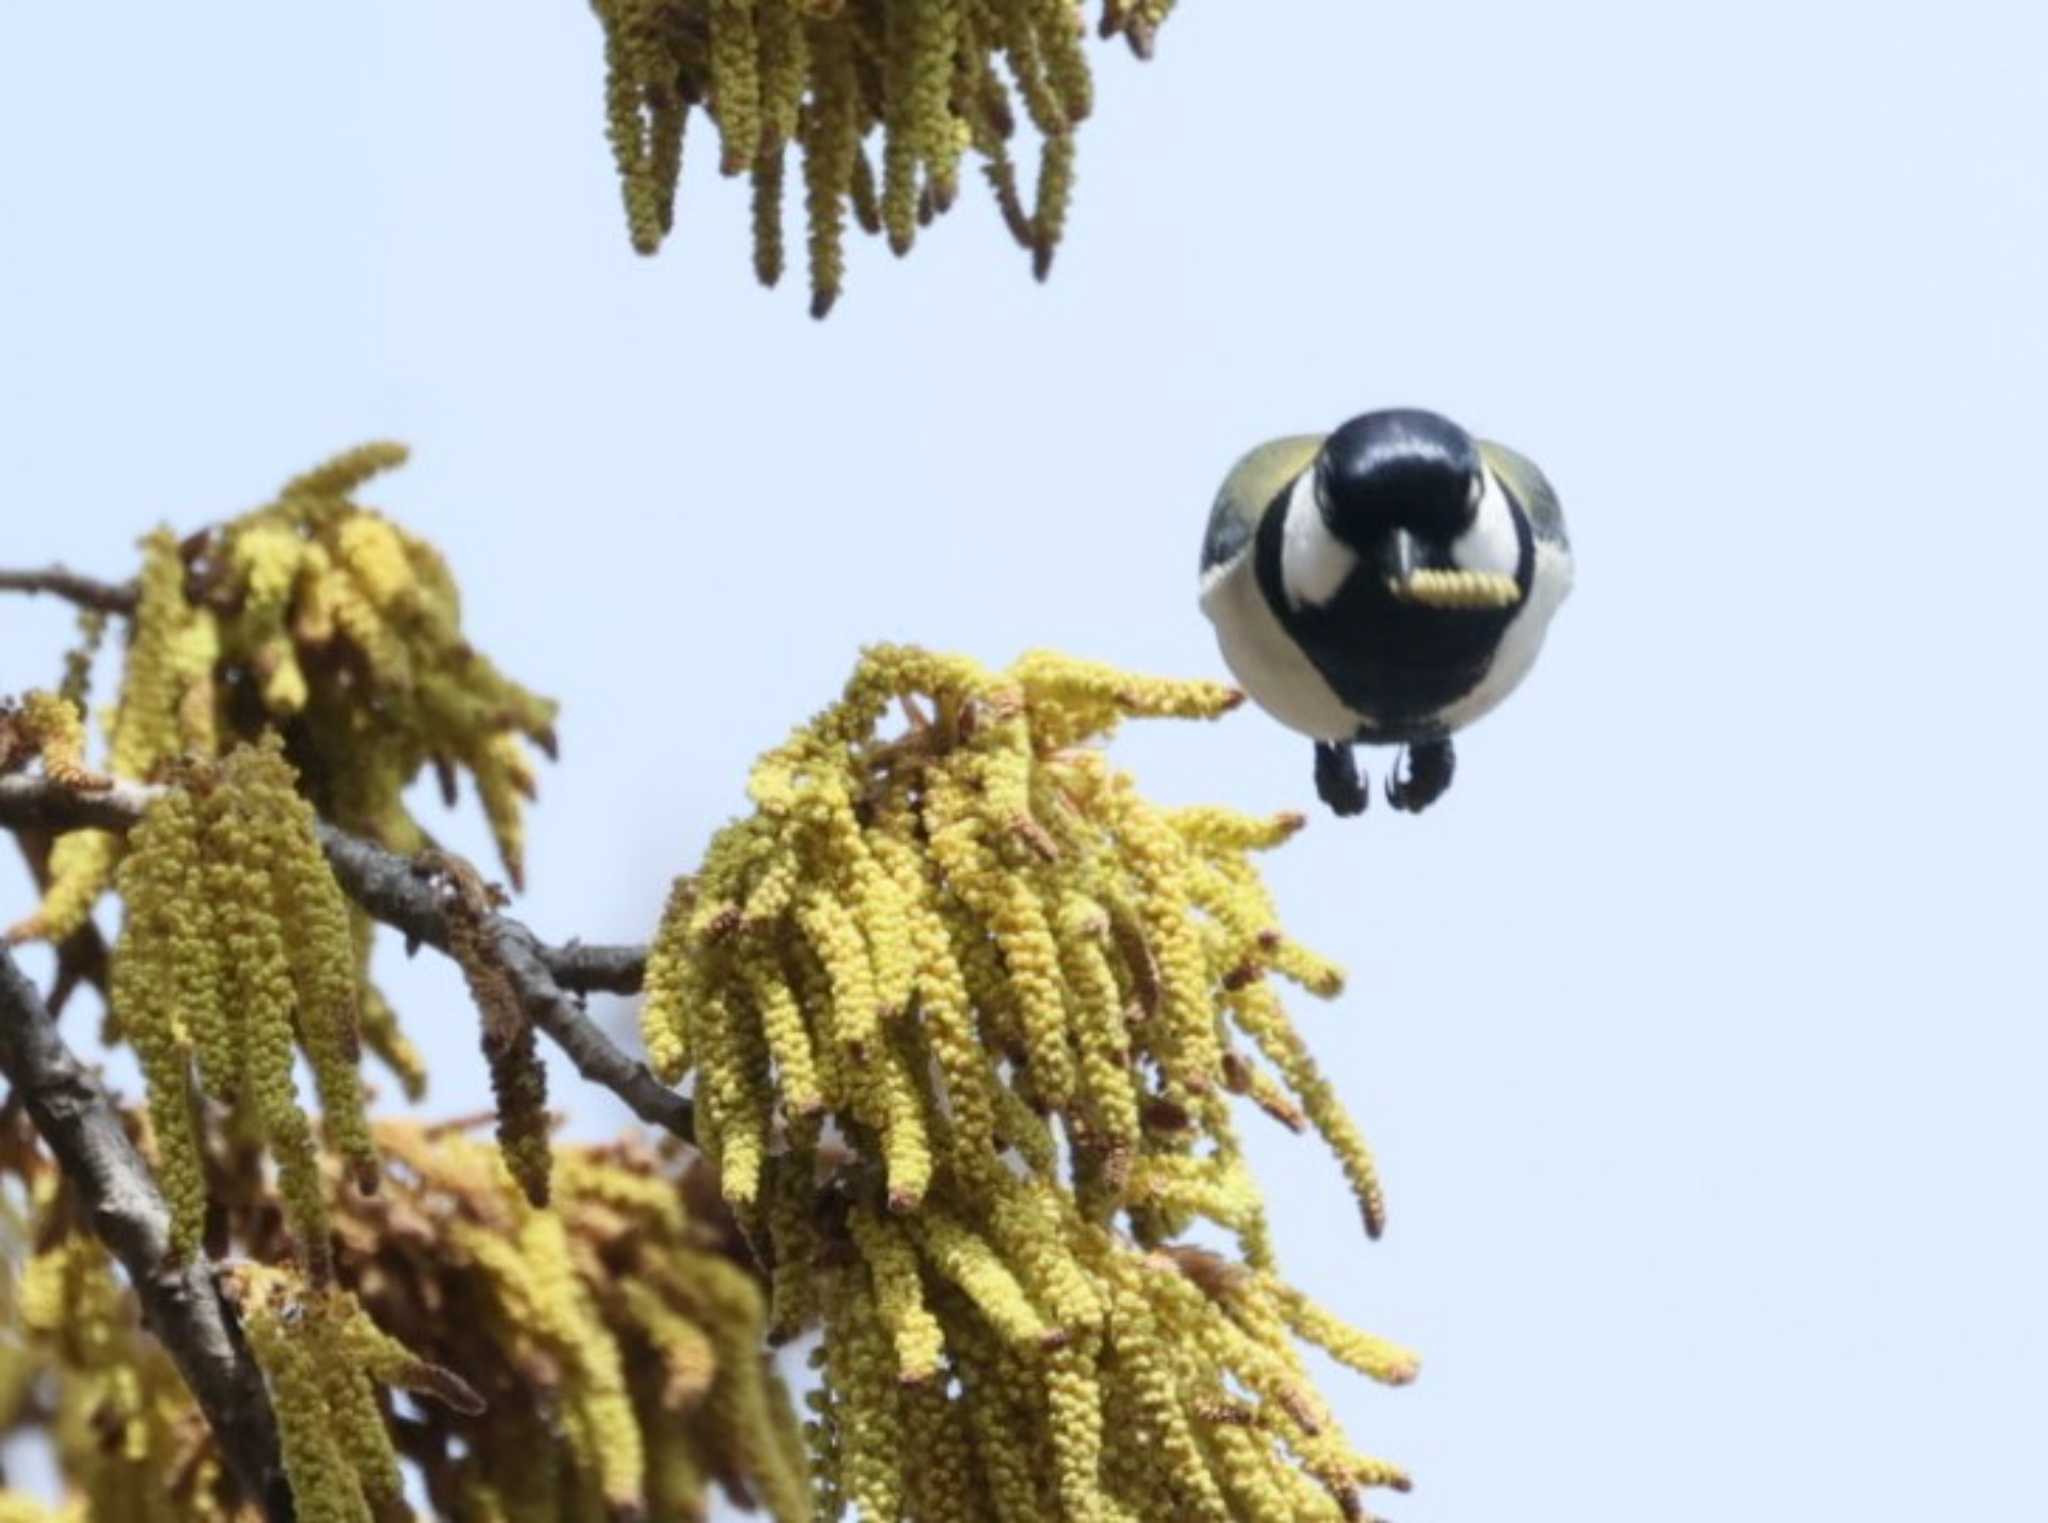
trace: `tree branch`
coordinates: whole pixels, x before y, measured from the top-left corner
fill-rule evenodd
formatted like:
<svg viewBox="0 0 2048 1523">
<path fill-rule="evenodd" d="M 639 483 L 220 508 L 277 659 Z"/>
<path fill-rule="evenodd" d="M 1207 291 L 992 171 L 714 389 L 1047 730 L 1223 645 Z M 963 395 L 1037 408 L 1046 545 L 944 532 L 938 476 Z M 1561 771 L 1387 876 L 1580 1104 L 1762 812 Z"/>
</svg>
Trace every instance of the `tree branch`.
<svg viewBox="0 0 2048 1523">
<path fill-rule="evenodd" d="M 110 584 L 74 573 L 59 564 L 44 569 L 19 571 L 0 569 L 0 592 L 50 593 L 82 607 L 112 614 L 131 614 L 136 607 L 137 589 L 133 583 Z"/>
<path fill-rule="evenodd" d="M 294 1509 L 267 1389 L 207 1261 L 170 1262 L 170 1214 L 146 1165 L 129 1138 L 119 1114 L 98 1083 L 65 1044 L 41 999 L 4 947 L 0 947 L 0 1066 L 83 1205 L 95 1234 L 121 1262 L 134 1286 L 146 1323 L 173 1359 L 203 1412 L 245 1495 L 258 1501 L 270 1523 L 293 1523 Z"/>
<path fill-rule="evenodd" d="M 645 964 L 644 948 L 632 947 L 550 946 L 514 918 L 493 914 L 484 926 L 529 1020 L 560 1047 L 585 1079 L 609 1090 L 643 1120 L 686 1141 L 694 1141 L 693 1103 L 658 1081 L 646 1065 L 622 1051 L 584 1011 L 576 995 L 585 991 L 632 993 L 639 988 Z M 322 822 L 318 826 L 322 847 L 343 889 L 375 919 L 445 953 L 449 947 L 444 885 L 437 876 L 414 861 Z M 105 790 L 81 792 L 64 788 L 41 776 L 0 776 L 0 826 L 63 829 L 91 826 L 121 830 L 135 824 L 161 788 L 118 779 Z"/>
</svg>

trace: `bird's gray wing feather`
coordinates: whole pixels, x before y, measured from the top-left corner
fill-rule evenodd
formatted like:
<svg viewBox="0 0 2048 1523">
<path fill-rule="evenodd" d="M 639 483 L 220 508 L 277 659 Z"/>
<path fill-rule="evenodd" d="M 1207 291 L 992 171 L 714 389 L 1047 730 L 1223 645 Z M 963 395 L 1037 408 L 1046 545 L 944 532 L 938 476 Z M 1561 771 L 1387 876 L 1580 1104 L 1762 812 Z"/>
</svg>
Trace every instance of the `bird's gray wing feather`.
<svg viewBox="0 0 2048 1523">
<path fill-rule="evenodd" d="M 1311 463 L 1325 435 L 1300 435 L 1280 438 L 1263 443 L 1238 460 L 1226 477 L 1211 512 L 1203 544 L 1201 570 L 1205 573 L 1236 558 L 1252 539 L 1262 514 L 1278 493 Z"/>
<path fill-rule="evenodd" d="M 1568 548 L 1569 544 L 1558 494 L 1538 466 L 1520 453 L 1493 441 L 1480 440 L 1479 447 L 1486 465 L 1500 478 L 1521 504 L 1537 537 Z"/>
</svg>

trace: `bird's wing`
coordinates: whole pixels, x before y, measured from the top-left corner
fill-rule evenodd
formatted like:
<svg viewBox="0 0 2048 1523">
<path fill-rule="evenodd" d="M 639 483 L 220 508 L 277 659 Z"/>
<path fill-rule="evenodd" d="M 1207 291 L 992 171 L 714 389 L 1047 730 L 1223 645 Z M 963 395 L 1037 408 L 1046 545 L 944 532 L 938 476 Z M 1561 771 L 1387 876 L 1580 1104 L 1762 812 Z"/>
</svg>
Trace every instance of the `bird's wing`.
<svg viewBox="0 0 2048 1523">
<path fill-rule="evenodd" d="M 1241 458 L 1228 473 L 1213 506 L 1203 544 L 1201 570 L 1204 574 L 1233 560 L 1251 540 L 1262 514 L 1277 494 L 1311 463 L 1325 435 L 1301 435 L 1280 438 L 1263 443 Z"/>
<path fill-rule="evenodd" d="M 1558 494 L 1538 466 L 1520 453 L 1493 441 L 1480 440 L 1479 447 L 1483 460 L 1521 504 L 1537 537 L 1565 545 L 1569 544 Z"/>
</svg>

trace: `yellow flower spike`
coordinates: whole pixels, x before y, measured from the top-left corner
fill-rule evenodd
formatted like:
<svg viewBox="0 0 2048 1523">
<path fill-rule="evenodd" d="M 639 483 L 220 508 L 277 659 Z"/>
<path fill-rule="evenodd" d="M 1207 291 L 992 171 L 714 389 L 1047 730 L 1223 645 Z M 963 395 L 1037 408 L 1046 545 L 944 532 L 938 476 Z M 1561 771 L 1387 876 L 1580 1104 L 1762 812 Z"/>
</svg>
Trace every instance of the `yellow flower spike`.
<svg viewBox="0 0 2048 1523">
<path fill-rule="evenodd" d="M 912 1231 L 934 1269 L 964 1292 L 1003 1338 L 1019 1345 L 1042 1346 L 1055 1339 L 1057 1334 L 1031 1302 L 1017 1278 L 988 1241 L 945 1212 L 928 1207 L 910 1222 Z"/>
<path fill-rule="evenodd" d="M 989 1212 L 990 1236 L 1005 1262 L 1016 1270 L 1034 1302 L 1047 1308 L 1064 1336 L 1099 1326 L 1107 1308 L 1065 1240 L 1062 1228 L 1067 1225 L 1062 1197 L 1044 1179 L 1022 1180 L 1003 1175 L 997 1183 Z"/>
<path fill-rule="evenodd" d="M 766 139 L 778 147 L 796 140 L 799 114 L 807 80 L 809 59 L 805 30 L 794 0 L 755 0 L 763 129 Z"/>
<path fill-rule="evenodd" d="M 779 143 L 758 149 L 751 167 L 753 259 L 756 277 L 762 286 L 771 288 L 779 282 L 784 269 L 783 201 L 784 197 L 784 147 Z"/>
<path fill-rule="evenodd" d="M 1361 1133 L 1266 984 L 1254 982 L 1224 995 L 1235 1024 L 1258 1045 L 1269 1062 L 1281 1073 L 1309 1119 L 1337 1159 L 1360 1204 L 1368 1235 L 1377 1239 L 1384 1226 L 1384 1198 L 1374 1159 Z"/>
<path fill-rule="evenodd" d="M 771 1104 L 763 1043 L 743 1025 L 724 994 L 712 992 L 699 1005 L 697 1039 L 704 1081 L 699 1090 L 700 1116 L 706 1123 L 711 1137 L 698 1139 L 717 1150 L 724 1199 L 736 1206 L 750 1206 L 757 1199 L 765 1156 Z M 756 1046 L 761 1047 L 761 1062 L 754 1062 Z"/>
<path fill-rule="evenodd" d="M 1164 1471 L 1162 1478 L 1175 1502 L 1176 1515 L 1205 1523 L 1231 1523 L 1232 1516 L 1190 1423 L 1173 1367 L 1176 1357 L 1134 1276 L 1126 1272 L 1112 1276 L 1109 1338 L 1116 1351 L 1116 1382 L 1128 1391 L 1150 1447 L 1156 1449 Z"/>
<path fill-rule="evenodd" d="M 378 1163 L 370 1138 L 360 1078 L 359 989 L 349 907 L 321 852 L 311 808 L 296 794 L 292 772 L 275 745 L 237 752 L 227 763 L 223 785 L 248 793 L 250 809 L 266 811 L 276 847 L 272 879 L 279 927 L 290 954 L 297 997 L 296 1019 L 321 1102 L 324 1136 L 353 1166 L 359 1188 L 374 1189 Z"/>
<path fill-rule="evenodd" d="M 48 862 L 50 885 L 36 911 L 7 929 L 4 939 L 11 944 L 40 940 L 60 942 L 84 925 L 99 897 L 112 877 L 120 856 L 120 839 L 106 830 L 88 829 L 65 832 L 52 844 Z"/>
<path fill-rule="evenodd" d="M 853 1066 L 847 1080 L 852 1089 L 853 1108 L 867 1124 L 880 1132 L 890 1209 L 898 1213 L 914 1210 L 922 1202 L 932 1177 L 934 1160 L 918 1076 L 922 1069 L 908 1061 L 895 1043 L 883 1042 L 864 1064 Z"/>
<path fill-rule="evenodd" d="M 522 801 L 533 798 L 533 771 L 516 738 L 503 733 L 491 736 L 478 751 L 468 757 L 494 843 L 515 892 L 524 889 L 524 837 Z"/>
<path fill-rule="evenodd" d="M 979 1523 L 987 1516 L 961 1406 L 939 1389 L 930 1387 L 905 1391 L 900 1400 L 906 1439 L 907 1514 L 923 1523 Z"/>
<path fill-rule="evenodd" d="M 1105 1154 L 1127 1154 L 1136 1148 L 1139 1138 L 1138 1098 L 1129 1060 L 1129 1043 L 1120 993 L 1104 947 L 1109 934 L 1109 915 L 1086 896 L 1070 893 L 1061 904 L 1058 919 L 1059 945 L 1065 980 L 1075 1002 L 1073 1027 L 1080 1054 L 1080 1085 L 1088 1100 L 1091 1142 Z"/>
<path fill-rule="evenodd" d="M 926 1384 L 939 1374 L 945 1345 L 939 1323 L 924 1304 L 916 1252 L 900 1226 L 882 1218 L 867 1206 L 855 1206 L 848 1223 L 872 1281 L 874 1303 L 895 1347 L 898 1379 L 906 1385 Z"/>
<path fill-rule="evenodd" d="M 1176 1080 L 1199 1093 L 1220 1070 L 1221 1055 L 1199 936 L 1182 909 L 1185 890 L 1184 849 L 1166 823 L 1126 785 L 1114 790 L 1104 801 L 1116 826 L 1140 894 L 1138 909 L 1147 943 L 1157 959 L 1163 1020 L 1172 1049 L 1161 1055 Z"/>
<path fill-rule="evenodd" d="M 840 901 L 820 892 L 806 895 L 798 905 L 797 919 L 831 981 L 833 993 L 833 1040 L 858 1062 L 875 1047 L 879 1033 L 880 1000 L 868 946 L 851 914 Z"/>
<path fill-rule="evenodd" d="M 1037 0 L 1033 20 L 1038 47 L 1050 85 L 1060 99 L 1067 125 L 1077 124 L 1091 114 L 1093 107 L 1093 83 L 1081 44 L 1085 26 L 1073 0 Z"/>
<path fill-rule="evenodd" d="M 976 1038 L 970 1017 L 970 997 L 941 918 L 926 905 L 911 911 L 909 932 L 917 962 L 916 997 L 920 1016 L 935 1059 L 943 1076 L 959 1149 L 953 1165 L 970 1181 L 996 1166 L 993 1151 L 996 1128 L 994 1096 L 999 1084 L 987 1053 Z"/>
<path fill-rule="evenodd" d="M 902 1516 L 902 1469 L 909 1460 L 903 1448 L 902 1395 L 888 1338 L 862 1275 L 843 1273 L 836 1277 L 826 1337 L 827 1378 L 847 1416 L 838 1426 L 837 1486 L 866 1523 L 893 1523 Z"/>
<path fill-rule="evenodd" d="M 802 875 L 802 862 L 795 852 L 785 850 L 777 853 L 766 863 L 748 892 L 740 909 L 740 930 L 769 933 L 791 907 Z"/>
<path fill-rule="evenodd" d="M 1302 1523 L 1306 1520 L 1325 1520 L 1334 1523 L 1342 1516 L 1334 1499 L 1312 1485 L 1301 1487 L 1289 1483 L 1298 1474 L 1276 1463 L 1270 1439 L 1245 1426 L 1221 1422 L 1209 1425 L 1201 1436 L 1204 1447 L 1216 1456 L 1211 1467 L 1235 1502 L 1234 1515 L 1253 1523 Z"/>
<path fill-rule="evenodd" d="M 145 779 L 157 761 L 174 753 L 177 746 L 176 714 L 181 693 L 174 645 L 178 634 L 193 614 L 184 594 L 184 567 L 176 541 L 167 529 L 159 529 L 142 540 L 143 557 L 132 636 L 124 667 L 120 699 L 111 742 L 110 770 L 118 777 Z"/>
<path fill-rule="evenodd" d="M 1057 1511 L 1041 1485 L 1049 1470 L 1033 1406 L 1034 1385 L 1017 1360 L 969 1316 L 949 1321 L 947 1337 L 961 1349 L 962 1399 L 980 1470 L 997 1523 L 1039 1523 Z"/>
<path fill-rule="evenodd" d="M 1092 1335 L 1048 1355 L 1045 1375 L 1047 1391 L 1047 1422 L 1051 1438 L 1057 1489 L 1060 1496 L 1065 1523 L 1089 1523 L 1103 1516 L 1099 1484 L 1103 1445 L 1100 1388 L 1094 1370 L 1099 1339 Z"/>
<path fill-rule="evenodd" d="M 916 970 L 916 958 L 909 935 L 907 899 L 895 881 L 863 844 L 850 862 L 844 900 L 868 946 L 878 1014 L 888 1019 L 901 1014 L 910 1001 Z"/>
<path fill-rule="evenodd" d="M 340 519 L 333 530 L 333 542 L 340 565 L 346 568 L 376 613 L 394 622 L 407 611 L 409 597 L 418 580 L 398 530 L 381 516 L 359 510 Z"/>
<path fill-rule="evenodd" d="M 772 944 L 743 935 L 733 953 L 776 1070 L 775 1080 L 784 1112 L 793 1119 L 822 1112 L 826 1104 L 799 1005 L 780 967 Z"/>
<path fill-rule="evenodd" d="M 709 0 L 709 104 L 721 130 L 721 174 L 735 175 L 751 167 L 761 134 L 761 91 L 755 21 L 757 0 Z"/>
<path fill-rule="evenodd" d="M 377 475 L 403 465 L 409 458 L 409 448 L 394 441 L 373 441 L 343 451 L 310 470 L 288 480 L 277 495 L 281 504 L 303 504 L 301 511 L 322 517 L 331 516 L 335 505 Z"/>
<path fill-rule="evenodd" d="M 349 1466 L 372 1516 L 388 1517 L 403 1506 L 403 1486 L 398 1459 L 372 1387 L 364 1372 L 342 1358 L 330 1334 L 316 1326 L 311 1351 L 312 1361 L 324 1395 L 336 1445 Z"/>
<path fill-rule="evenodd" d="M 372 1515 L 341 1446 L 336 1423 L 327 1403 L 315 1350 L 301 1334 L 292 1314 L 304 1315 L 295 1305 L 281 1310 L 261 1303 L 246 1314 L 245 1324 L 253 1351 L 268 1380 L 277 1413 L 284 1463 L 299 1517 L 307 1523 L 370 1523 Z"/>
<path fill-rule="evenodd" d="M 846 27 L 830 23 L 809 26 L 812 98 L 802 118 L 811 314 L 820 320 L 828 314 L 843 287 L 845 207 L 859 150 L 858 87 Z"/>
<path fill-rule="evenodd" d="M 814 1187 L 808 1149 L 794 1149 L 770 1161 L 764 1188 L 767 1226 L 772 1250 L 771 1312 L 767 1338 L 777 1346 L 794 1340 L 815 1321 L 820 1312 L 817 1264 L 824 1243 L 814 1217 Z"/>
<path fill-rule="evenodd" d="M 670 223 L 663 207 L 672 207 L 674 172 L 679 172 L 682 114 L 671 86 L 660 75 L 672 71 L 659 31 L 655 8 L 643 0 L 605 0 L 596 7 L 605 27 L 607 133 L 620 177 L 631 242 L 637 253 L 653 254 Z M 664 173 L 673 152 L 676 171 Z"/>
<path fill-rule="evenodd" d="M 1032 1089 L 1043 1104 L 1057 1111 L 1071 1106 L 1075 1079 L 1074 1060 L 1061 978 L 1058 947 L 1037 892 L 1021 875 L 995 875 L 993 884 L 974 893 L 982 895 L 1020 1013 Z"/>
<path fill-rule="evenodd" d="M 1339 1361 L 1383 1384 L 1398 1385 L 1411 1382 L 1419 1374 L 1420 1360 L 1414 1352 L 1346 1325 L 1303 1293 L 1283 1283 L 1269 1272 L 1260 1274 L 1258 1282 L 1295 1335 L 1324 1349 Z"/>
<path fill-rule="evenodd" d="M 85 765 L 85 731 L 81 710 L 68 699 L 40 690 L 32 690 L 22 697 L 18 722 L 39 755 L 44 773 L 60 786 L 81 791 L 98 791 L 109 786 L 110 780 Z"/>
<path fill-rule="evenodd" d="M 644 981 L 645 996 L 640 1015 L 641 1036 L 654 1072 L 666 1084 L 678 1082 L 691 1060 L 692 1013 L 700 991 L 689 919 L 695 901 L 696 883 L 684 877 L 672 884 L 660 924 L 649 950 Z"/>
<path fill-rule="evenodd" d="M 645 1452 L 627 1395 L 618 1345 L 599 1319 L 588 1294 L 576 1276 L 561 1218 L 553 1210 L 530 1210 L 518 1235 L 518 1246 L 528 1267 L 537 1329 L 570 1365 L 569 1396 L 586 1421 L 603 1498 L 614 1510 L 638 1510 Z"/>
<path fill-rule="evenodd" d="M 630 1280 L 621 1282 L 617 1288 L 630 1317 L 660 1356 L 664 1372 L 661 1390 L 662 1404 L 671 1411 L 686 1411 L 698 1405 L 710 1389 L 719 1364 L 712 1343 L 695 1323 L 675 1311 L 650 1285 Z"/>
<path fill-rule="evenodd" d="M 999 16 L 1002 51 L 1013 82 L 1035 126 L 1048 140 L 1067 131 L 1069 124 L 1065 106 L 1046 75 L 1039 48 L 1035 12 L 1043 9 L 1043 0 L 994 0 L 994 7 Z"/>
<path fill-rule="evenodd" d="M 111 999 L 141 1063 L 148 1093 L 159 1181 L 172 1212 L 171 1253 L 179 1260 L 199 1254 L 207 1207 L 205 1172 L 190 1097 L 191 1042 L 181 1014 L 177 924 L 189 886 L 183 876 L 175 838 L 186 823 L 176 813 L 153 810 L 131 833 L 130 850 L 120 872 L 120 888 L 128 909 L 112 963 Z"/>
<path fill-rule="evenodd" d="M 1054 255 L 1062 239 L 1073 188 L 1075 151 L 1073 136 L 1069 133 L 1047 139 L 1041 155 L 1032 216 L 1033 275 L 1042 282 L 1049 274 Z"/>
<path fill-rule="evenodd" d="M 273 890 L 280 852 L 273 812 L 245 796 L 237 783 L 246 779 L 256 753 L 244 750 L 202 807 L 204 879 L 227 955 L 228 1008 L 233 1012 L 243 1090 L 236 1098 L 253 1112 L 280 1164 L 281 1186 L 297 1247 L 315 1283 L 324 1283 L 329 1268 L 326 1216 L 311 1133 L 298 1106 L 293 1078 L 293 1017 L 297 996 Z"/>
<path fill-rule="evenodd" d="M 1250 1178 L 1233 1158 L 1202 1159 L 1149 1153 L 1134 1161 L 1128 1186 L 1130 1199 L 1174 1213 L 1195 1213 L 1236 1232 L 1251 1229 L 1261 1219 L 1259 1197 Z"/>
<path fill-rule="evenodd" d="M 723 1462 L 736 1468 L 774 1517 L 792 1523 L 807 1523 L 810 1511 L 797 1456 L 789 1449 L 788 1414 L 776 1410 L 787 1405 L 787 1391 L 771 1377 L 760 1354 L 766 1310 L 755 1279 L 729 1260 L 711 1255 L 677 1255 L 665 1265 L 664 1285 L 701 1322 L 715 1345 L 719 1371 L 705 1414 Z"/>
<path fill-rule="evenodd" d="M 1290 840 L 1306 825 L 1306 816 L 1290 811 L 1260 817 L 1217 806 L 1179 806 L 1166 812 L 1167 821 L 1196 850 L 1205 854 L 1270 850 Z"/>
<path fill-rule="evenodd" d="M 210 756 L 219 752 L 223 699 L 215 671 L 223 656 L 223 637 L 219 620 L 211 609 L 198 608 L 171 640 L 171 662 L 177 675 L 179 691 L 175 720 L 179 749 L 187 755 Z M 260 671 L 260 664 L 252 660 L 251 667 Z M 298 673 L 295 657 L 292 662 L 293 673 Z"/>
</svg>

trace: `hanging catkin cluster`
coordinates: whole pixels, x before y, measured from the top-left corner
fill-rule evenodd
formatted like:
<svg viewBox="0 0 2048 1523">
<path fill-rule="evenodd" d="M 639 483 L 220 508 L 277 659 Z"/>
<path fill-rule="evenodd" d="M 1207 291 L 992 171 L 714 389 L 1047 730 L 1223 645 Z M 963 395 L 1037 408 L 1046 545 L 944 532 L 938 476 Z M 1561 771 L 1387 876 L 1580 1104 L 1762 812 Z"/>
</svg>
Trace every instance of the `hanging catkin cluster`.
<svg viewBox="0 0 2048 1523">
<path fill-rule="evenodd" d="M 177 757 L 214 758 L 238 741 L 278 731 L 321 816 L 401 852 L 426 844 L 402 799 L 405 788 L 430 763 L 452 798 L 458 768 L 471 774 L 512 880 L 521 878 L 521 800 L 534 790 L 533 768 L 523 740 L 552 751 L 554 706 L 508 680 L 462 638 L 456 585 L 437 551 L 352 499 L 365 480 L 407 458 L 403 446 L 379 443 L 352 450 L 287 483 L 274 501 L 220 527 L 178 541 L 165 529 L 147 537 L 117 706 L 111 716 L 108 770 L 118 777 L 145 780 Z M 80 927 L 110 878 L 121 847 L 113 832 L 81 829 L 62 836 L 51 850 L 51 886 L 38 912 L 9 933 L 12 939 L 62 939 Z"/>
<path fill-rule="evenodd" d="M 293 1083 L 294 1059 L 305 1056 L 319 1093 L 324 1134 L 365 1190 L 379 1178 L 358 1073 L 360 1000 L 348 910 L 316 839 L 312 809 L 296 792 L 294 776 L 275 739 L 238 748 L 217 764 L 190 764 L 183 782 L 160 795 L 131 833 L 117 879 L 125 916 L 113 959 L 111 1011 L 144 1069 L 162 1188 L 172 1208 L 174 1250 L 182 1257 L 198 1251 L 209 1204 L 202 1150 L 206 1118 L 195 1110 L 194 1092 L 225 1107 L 236 1135 L 263 1142 L 278 1164 L 280 1192 L 301 1263 L 321 1283 L 328 1275 L 328 1231 L 316 1142 Z"/>
<path fill-rule="evenodd" d="M 699 1137 L 733 1206 L 773 1258 L 773 1326 L 784 1338 L 823 1318 L 826 1379 L 813 1432 L 825 1507 L 855 1506 L 872 1523 L 906 1519 L 1310 1518 L 1359 1515 L 1356 1489 L 1402 1478 L 1346 1446 L 1298 1363 L 1297 1336 L 1386 1381 L 1412 1376 L 1411 1357 L 1342 1326 L 1274 1276 L 1260 1199 L 1241 1156 L 1230 1097 L 1244 1094 L 1291 1129 L 1316 1126 L 1337 1154 L 1376 1233 L 1382 1206 L 1370 1156 L 1289 1022 L 1269 974 L 1331 996 L 1341 975 L 1284 934 L 1247 853 L 1282 842 L 1302 821 L 1151 806 L 1091 743 L 1130 716 L 1215 717 L 1240 696 L 1215 684 L 1151 680 L 1043 653 L 997 676 L 963 659 L 888 647 L 866 654 L 841 700 L 756 764 L 749 787 L 757 811 L 718 834 L 697 876 L 678 881 L 649 960 L 643 1034 L 659 1071 L 695 1075 Z M 1201 1220 L 1236 1234 L 1239 1263 L 1173 1241 Z M 900 700 L 908 727 L 884 738 L 878 724 Z"/>
<path fill-rule="evenodd" d="M 231 1176 L 227 1231 L 248 1258 L 229 1275 L 253 1351 L 270 1386 L 299 1517 L 307 1523 L 352 1523 L 408 1517 L 398 1490 L 400 1461 L 416 1465 L 434 1515 L 454 1523 L 705 1517 L 711 1485 L 788 1523 L 811 1517 L 797 1416 L 763 1354 L 766 1300 L 727 1229 L 686 1209 L 693 1188 L 674 1166 L 636 1144 L 561 1148 L 554 1207 L 533 1209 L 492 1148 L 452 1128 L 380 1122 L 375 1138 L 386 1172 L 373 1195 L 346 1187 L 331 1155 L 324 1171 L 335 1245 L 334 1280 L 321 1290 L 288 1268 L 277 1200 L 244 1156 L 224 1148 L 214 1165 Z M 7 1215 L 9 1320 L 24 1336 L 0 1346 L 0 1431 L 51 1422 L 38 1404 L 54 1399 L 57 1460 L 72 1499 L 63 1517 L 102 1523 L 224 1523 L 245 1520 L 209 1432 L 170 1364 L 139 1326 L 134 1304 L 100 1246 L 78 1226 L 56 1169 L 18 1127 L 0 1171 L 20 1181 L 27 1210 Z M 0 1491 L 0 1519 L 40 1517 L 25 1499 Z M 390 1390 L 419 1397 L 405 1422 L 394 1421 Z"/>
<path fill-rule="evenodd" d="M 801 147 L 813 314 L 825 316 L 842 288 L 847 209 L 867 233 L 884 233 L 896 254 L 908 252 L 918 227 L 953 205 L 966 152 L 975 152 L 1006 224 L 1044 278 L 1061 235 L 1073 177 L 1075 129 L 1092 109 L 1092 81 L 1083 46 L 1085 14 L 1070 0 L 592 0 L 605 32 L 608 125 L 634 248 L 652 254 L 671 228 L 688 115 L 699 105 L 718 127 L 720 172 L 752 177 L 755 268 L 764 284 L 775 285 L 784 267 L 782 209 L 787 153 Z M 1099 29 L 1105 37 L 1120 34 L 1143 56 L 1173 0 L 1103 0 Z M 1033 203 L 1027 211 L 1011 152 L 1018 102 L 1043 140 Z M 881 129 L 879 169 L 865 145 Z"/>
</svg>

